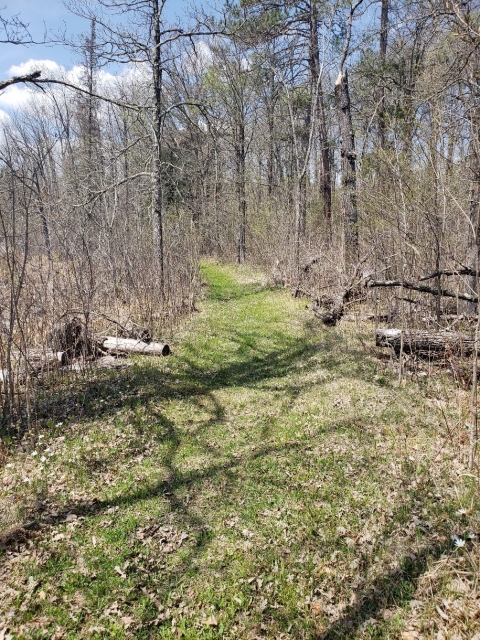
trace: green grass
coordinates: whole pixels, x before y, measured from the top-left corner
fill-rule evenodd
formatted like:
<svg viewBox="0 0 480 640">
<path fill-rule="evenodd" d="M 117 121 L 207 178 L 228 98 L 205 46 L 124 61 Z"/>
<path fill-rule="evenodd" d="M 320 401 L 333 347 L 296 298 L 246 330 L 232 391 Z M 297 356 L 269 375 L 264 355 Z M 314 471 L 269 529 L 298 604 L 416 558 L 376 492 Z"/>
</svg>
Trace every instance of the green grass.
<svg viewBox="0 0 480 640">
<path fill-rule="evenodd" d="M 11 520 L 0 561 L 0 616 L 13 638 L 402 638 L 433 638 L 447 625 L 435 607 L 448 608 L 449 629 L 468 639 L 480 628 L 478 619 L 465 613 L 473 603 L 453 580 L 458 574 L 473 594 L 478 556 L 476 541 L 456 549 L 450 535 L 466 536 L 478 517 L 476 489 L 458 461 L 458 450 L 448 434 L 466 419 L 456 391 L 437 377 L 397 386 L 395 374 L 357 340 L 370 343 L 372 327 L 322 328 L 300 302 L 283 290 L 270 288 L 253 271 L 205 262 L 202 267 L 206 295 L 201 310 L 172 342 L 173 355 L 162 359 L 137 358 L 131 368 L 65 383 L 60 390 L 46 388 L 37 433 L 26 442 L 27 452 L 12 453 L 0 498 L 5 523 Z"/>
</svg>

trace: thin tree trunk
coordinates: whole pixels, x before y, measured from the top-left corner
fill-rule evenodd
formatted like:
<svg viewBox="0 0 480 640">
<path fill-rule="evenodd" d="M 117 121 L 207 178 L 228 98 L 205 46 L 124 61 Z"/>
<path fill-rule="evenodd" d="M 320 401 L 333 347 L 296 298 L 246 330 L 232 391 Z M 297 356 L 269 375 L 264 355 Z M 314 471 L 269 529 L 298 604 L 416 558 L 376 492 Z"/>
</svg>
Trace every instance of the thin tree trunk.
<svg viewBox="0 0 480 640">
<path fill-rule="evenodd" d="M 152 0 L 153 12 L 152 16 L 153 30 L 153 63 L 152 67 L 153 73 L 153 144 L 152 181 L 152 211 L 155 247 L 158 275 L 162 296 L 165 295 L 164 250 L 162 198 L 163 194 L 162 184 L 161 159 L 162 111 L 161 107 L 162 91 L 162 72 L 160 43 L 160 12 L 158 0 Z"/>
<path fill-rule="evenodd" d="M 295 274 L 295 283 L 298 288 L 300 282 L 300 245 L 302 234 L 302 200 L 303 194 L 302 183 L 304 176 L 298 178 L 296 185 L 295 212 L 294 248 L 293 263 Z"/>
<path fill-rule="evenodd" d="M 237 250 L 237 259 L 239 264 L 244 264 L 246 255 L 246 218 L 247 210 L 245 176 L 245 160 L 246 156 L 245 149 L 245 128 L 243 122 L 238 125 L 238 137 L 236 153 L 237 167 L 237 188 L 238 210 L 238 227 Z"/>
<path fill-rule="evenodd" d="M 39 182 L 37 173 L 35 170 L 34 175 L 34 182 L 37 194 L 38 199 L 38 203 L 39 215 L 41 220 L 46 252 L 50 265 L 52 261 L 51 239 L 50 235 L 50 231 L 48 221 L 45 211 L 45 206 L 43 198 L 43 194 Z"/>
<path fill-rule="evenodd" d="M 315 115 L 318 131 L 321 155 L 322 169 L 320 180 L 321 180 L 321 189 L 323 200 L 323 212 L 325 220 L 327 221 L 330 234 L 332 198 L 331 171 L 330 152 L 324 105 L 324 97 L 322 83 L 320 77 L 320 55 L 318 43 L 318 27 L 317 4 L 312 0 L 310 4 L 310 24 L 309 57 L 310 82 L 312 99 L 316 99 L 315 109 L 312 110 Z"/>
<path fill-rule="evenodd" d="M 332 199 L 331 161 L 330 160 L 330 145 L 328 139 L 328 133 L 327 129 L 324 105 L 324 95 L 321 80 L 318 83 L 318 119 L 322 166 L 321 185 L 323 200 L 323 210 L 324 218 L 328 225 L 328 231 L 331 236 Z"/>
<path fill-rule="evenodd" d="M 470 189 L 469 222 L 467 254 L 467 259 L 471 265 L 477 265 L 480 249 L 479 243 L 480 241 L 480 118 L 478 100 L 476 94 L 476 83 L 471 82 L 470 90 L 473 96 L 474 104 L 471 110 L 472 115 L 471 120 L 470 167 L 471 182 Z M 477 276 L 471 276 L 468 281 L 468 293 L 478 294 L 477 288 L 478 280 Z M 469 314 L 476 314 L 476 303 L 468 303 L 466 310 Z"/>
<path fill-rule="evenodd" d="M 382 81 L 379 86 L 378 96 L 377 100 L 378 104 L 378 136 L 380 147 L 385 150 L 386 142 L 386 88 Z M 388 25 L 389 0 L 382 0 L 381 15 L 380 40 L 379 57 L 380 67 L 382 71 L 382 75 L 385 66 L 387 49 Z"/>
<path fill-rule="evenodd" d="M 273 99 L 275 78 L 273 71 L 270 75 L 270 96 L 271 100 L 267 106 L 268 131 L 269 133 L 268 148 L 267 171 L 267 182 L 268 196 L 271 197 L 273 193 L 274 183 L 274 157 L 275 151 L 274 147 L 275 143 L 275 127 L 274 108 Z"/>
<path fill-rule="evenodd" d="M 357 194 L 356 189 L 356 159 L 354 134 L 352 120 L 347 71 L 340 71 L 335 86 L 335 93 L 341 141 L 341 179 L 343 202 L 344 224 L 344 255 L 346 267 L 357 264 L 359 259 Z"/>
</svg>

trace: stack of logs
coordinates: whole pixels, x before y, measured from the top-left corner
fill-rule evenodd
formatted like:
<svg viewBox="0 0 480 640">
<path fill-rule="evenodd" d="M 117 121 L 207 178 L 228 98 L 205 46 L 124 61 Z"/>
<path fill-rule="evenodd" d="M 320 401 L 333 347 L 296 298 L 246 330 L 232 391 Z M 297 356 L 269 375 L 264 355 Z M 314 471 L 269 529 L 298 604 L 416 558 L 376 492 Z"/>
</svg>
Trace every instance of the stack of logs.
<svg viewBox="0 0 480 640">
<path fill-rule="evenodd" d="M 28 349 L 23 353 L 14 354 L 12 372 L 19 381 L 24 380 L 28 377 L 37 376 L 67 365 L 71 365 L 80 359 L 93 361 L 106 355 L 115 356 L 124 356 L 130 354 L 140 354 L 162 356 L 170 355 L 170 348 L 168 344 L 152 342 L 150 336 L 150 332 L 135 325 L 131 330 L 119 325 L 120 336 L 102 336 L 88 333 L 85 328 L 85 324 L 78 318 L 74 316 L 55 325 L 48 337 L 47 348 L 42 349 L 36 348 Z M 4 369 L 0 374 L 0 385 L 10 373 Z"/>
</svg>

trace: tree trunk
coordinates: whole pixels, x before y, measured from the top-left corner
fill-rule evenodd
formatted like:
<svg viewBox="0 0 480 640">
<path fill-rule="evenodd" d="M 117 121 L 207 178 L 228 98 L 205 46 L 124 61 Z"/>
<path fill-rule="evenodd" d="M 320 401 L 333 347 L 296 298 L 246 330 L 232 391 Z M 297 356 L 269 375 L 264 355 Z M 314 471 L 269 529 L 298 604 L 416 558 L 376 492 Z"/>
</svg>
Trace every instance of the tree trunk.
<svg viewBox="0 0 480 640">
<path fill-rule="evenodd" d="M 476 265 L 480 254 L 480 116 L 479 112 L 480 108 L 476 94 L 476 83 L 472 82 L 470 88 L 473 97 L 474 103 L 471 110 L 470 133 L 471 137 L 470 148 L 470 173 L 471 177 L 470 190 L 469 217 L 468 239 L 467 250 L 467 259 L 469 264 Z M 477 279 L 476 275 L 472 275 L 468 280 L 468 285 L 467 292 L 476 296 L 478 293 L 476 289 L 477 285 Z M 465 309 L 466 313 L 472 314 L 476 314 L 476 302 L 469 302 Z"/>
<path fill-rule="evenodd" d="M 386 90 L 383 81 L 379 84 L 377 101 L 378 105 L 377 109 L 378 115 L 378 138 L 381 149 L 385 149 L 386 145 L 386 107 L 385 103 L 386 97 Z M 389 0 L 382 0 L 381 15 L 380 40 L 379 53 L 379 60 L 381 67 L 381 71 L 383 76 L 386 60 L 388 28 L 388 22 Z"/>
<path fill-rule="evenodd" d="M 160 15 L 159 0 L 152 0 L 152 7 L 153 49 L 152 53 L 153 89 L 153 130 L 152 193 L 152 212 L 155 250 L 158 273 L 158 279 L 162 296 L 165 295 L 163 220 L 162 201 L 163 197 L 161 163 L 162 108 L 161 104 L 162 94 L 162 76 L 160 28 Z"/>
<path fill-rule="evenodd" d="M 335 93 L 341 141 L 341 179 L 343 202 L 344 224 L 344 251 L 345 267 L 348 268 L 358 263 L 359 257 L 358 228 L 358 217 L 356 183 L 356 162 L 355 143 L 351 112 L 351 105 L 349 93 L 348 76 L 347 71 L 340 71 L 335 86 Z"/>
<path fill-rule="evenodd" d="M 275 76 L 273 72 L 269 73 L 270 87 L 270 98 L 267 104 L 267 111 L 268 131 L 269 135 L 268 144 L 267 173 L 267 182 L 268 196 L 271 197 L 274 189 L 274 167 L 275 145 L 275 108 L 274 103 L 275 81 Z"/>
<path fill-rule="evenodd" d="M 300 244 L 304 229 L 303 228 L 303 195 L 304 197 L 302 181 L 304 182 L 305 175 L 297 177 L 296 187 L 295 208 L 295 220 L 293 256 L 293 265 L 295 276 L 295 283 L 298 288 L 300 282 Z"/>
<path fill-rule="evenodd" d="M 324 95 L 321 81 L 318 82 L 318 118 L 322 165 L 321 184 L 323 203 L 323 210 L 324 218 L 327 223 L 329 236 L 331 234 L 332 200 L 331 160 L 330 159 L 330 145 L 328 139 L 328 133 L 327 129 L 324 105 Z"/>
<path fill-rule="evenodd" d="M 245 169 L 246 152 L 245 149 L 245 127 L 242 121 L 238 127 L 238 136 L 236 152 L 237 170 L 237 187 L 238 209 L 238 227 L 237 250 L 237 260 L 239 264 L 244 264 L 246 255 L 246 221 L 247 205 L 246 200 Z"/>
<path fill-rule="evenodd" d="M 316 102 L 313 110 L 318 128 L 319 141 L 320 145 L 322 169 L 320 178 L 323 201 L 323 213 L 330 233 L 332 197 L 331 172 L 330 159 L 330 152 L 324 106 L 324 99 L 322 83 L 320 77 L 320 55 L 318 43 L 318 22 L 317 5 L 315 1 L 311 0 L 310 5 L 309 63 L 311 94 Z"/>
</svg>

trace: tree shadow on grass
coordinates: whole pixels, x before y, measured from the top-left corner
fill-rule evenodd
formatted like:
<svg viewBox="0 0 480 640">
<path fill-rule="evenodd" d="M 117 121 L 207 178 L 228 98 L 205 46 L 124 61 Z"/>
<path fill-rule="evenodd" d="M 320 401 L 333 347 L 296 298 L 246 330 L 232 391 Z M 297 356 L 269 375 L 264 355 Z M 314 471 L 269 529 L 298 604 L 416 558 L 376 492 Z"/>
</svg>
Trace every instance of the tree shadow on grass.
<svg viewBox="0 0 480 640">
<path fill-rule="evenodd" d="M 376 618 L 381 612 L 393 606 L 402 607 L 413 599 L 419 580 L 431 564 L 442 556 L 449 547 L 444 544 L 436 544 L 431 546 L 427 545 L 421 548 L 414 556 L 406 555 L 399 560 L 398 565 L 395 569 L 378 577 L 357 594 L 357 603 L 345 609 L 340 619 L 330 625 L 327 630 L 319 633 L 317 637 L 323 640 L 347 640 L 354 637 L 371 620 L 373 625 L 383 623 Z"/>
<path fill-rule="evenodd" d="M 58 422 L 99 419 L 121 409 L 133 409 L 147 403 L 183 399 L 190 401 L 222 389 L 237 387 L 258 387 L 270 380 L 286 378 L 293 373 L 307 373 L 314 370 L 320 370 L 349 379 L 356 379 L 376 384 L 374 366 L 368 362 L 361 350 L 349 347 L 347 354 L 343 337 L 334 330 L 312 327 L 307 320 L 305 336 L 297 338 L 283 331 L 272 331 L 265 345 L 264 334 L 254 329 L 241 331 L 233 327 L 224 333 L 225 346 L 213 345 L 221 352 L 211 353 L 205 352 L 205 345 L 185 343 L 179 356 L 174 354 L 160 363 L 137 362 L 134 366 L 118 371 L 91 371 L 86 376 L 66 377 L 64 381 L 52 380 L 39 387 L 36 400 L 35 417 L 38 426 L 47 423 L 53 430 Z M 295 386 L 291 383 L 284 389 L 291 395 L 297 396 L 312 383 L 303 383 Z M 248 292 L 248 285 L 239 289 L 245 296 Z M 252 296 L 258 285 L 252 285 Z"/>
<path fill-rule="evenodd" d="M 422 528 L 420 520 L 413 518 L 414 514 L 423 512 L 425 504 L 425 489 L 421 492 L 415 492 L 410 495 L 401 493 L 399 502 L 395 505 L 390 525 L 385 527 L 375 545 L 370 551 L 368 558 L 364 558 L 356 572 L 361 576 L 363 585 L 357 593 L 354 603 L 346 607 L 339 618 L 321 631 L 316 637 L 326 640 L 347 640 L 355 637 L 365 629 L 369 622 L 383 630 L 389 623 L 382 616 L 383 612 L 393 607 L 401 608 L 414 599 L 419 580 L 433 563 L 452 548 L 448 533 L 449 529 L 443 517 L 439 517 L 434 525 L 422 530 L 422 543 L 418 542 L 418 531 L 416 523 Z M 392 544 L 394 549 L 403 550 L 392 558 L 395 566 L 371 579 L 368 575 L 378 562 L 377 553 Z"/>
<path fill-rule="evenodd" d="M 146 513 L 141 529 L 147 528 L 151 525 L 172 528 L 187 534 L 188 538 L 176 555 L 163 556 L 156 551 L 154 543 L 149 546 L 138 540 L 135 529 L 129 532 L 131 542 L 128 546 L 128 558 L 134 572 L 129 572 L 128 591 L 130 603 L 144 598 L 144 594 L 152 590 L 159 601 L 167 603 L 177 588 L 205 568 L 203 560 L 207 548 L 214 538 L 209 521 L 196 506 L 204 491 L 210 489 L 212 483 L 221 484 L 223 491 L 218 495 L 216 508 L 217 512 L 229 503 L 227 496 L 241 483 L 237 471 L 265 456 L 275 456 L 280 453 L 287 454 L 299 448 L 299 443 L 263 447 L 253 452 L 212 465 L 200 470 L 194 469 L 182 471 L 175 466 L 175 455 L 181 443 L 181 438 L 171 422 L 164 421 L 165 438 L 169 445 L 161 463 L 167 472 L 161 480 L 152 479 L 107 500 L 80 500 L 68 502 L 56 515 L 39 518 L 37 513 L 30 514 L 31 521 L 30 530 L 38 532 L 36 537 L 42 537 L 42 529 L 47 526 L 47 530 L 66 524 L 75 516 L 82 519 L 82 530 L 98 526 L 97 517 L 111 514 L 111 530 L 123 528 L 122 513 L 127 510 L 127 520 L 132 507 Z M 73 585 L 75 589 L 85 593 L 88 601 L 90 589 L 76 576 L 77 572 L 67 566 L 57 570 L 56 578 L 60 593 L 68 594 Z M 168 505 L 164 514 L 148 516 L 148 506 L 140 504 L 159 498 Z M 145 625 L 152 624 L 158 616 L 158 612 L 153 604 L 142 609 L 142 621 Z M 98 579 L 110 584 L 108 575 L 102 576 L 102 572 L 107 571 L 115 577 L 115 572 L 101 563 L 97 569 Z M 121 567 L 126 559 L 124 555 L 112 561 Z M 39 581 L 49 582 L 51 567 Z M 69 554 L 75 548 L 69 540 Z M 26 608 L 32 607 L 32 613 L 36 605 L 33 601 Z M 43 567 L 39 564 L 36 569 L 43 574 Z M 0 567 L 7 556 L 0 557 Z M 24 544 L 28 540 L 22 539 L 19 544 Z M 55 551 L 51 563 L 55 562 Z M 22 553 L 22 549 L 17 549 L 17 553 Z M 165 624 L 171 625 L 168 619 Z"/>
<path fill-rule="evenodd" d="M 175 372 L 164 371 L 156 366 L 142 363 L 118 372 L 100 372 L 92 379 L 75 379 L 62 388 L 47 387 L 39 392 L 37 403 L 37 421 L 42 422 L 48 421 L 53 428 L 53 423 L 67 419 L 73 421 L 80 420 L 99 419 L 118 410 L 139 407 L 148 403 L 182 399 L 192 402 L 197 398 L 210 395 L 217 390 L 233 387 L 250 387 L 268 379 L 285 377 L 301 365 L 304 369 L 318 351 L 317 345 L 291 340 L 287 347 L 267 349 L 262 355 L 250 349 L 237 360 L 199 364 L 201 353 L 193 347 L 179 359 Z"/>
<path fill-rule="evenodd" d="M 70 502 L 58 515 L 47 522 L 52 526 L 61 525 L 71 513 L 84 518 L 86 526 L 95 525 L 94 517 L 119 509 L 118 514 L 137 506 L 143 512 L 146 506 L 140 504 L 160 497 L 167 506 L 166 513 L 153 517 L 161 524 L 168 524 L 188 533 L 189 538 L 174 562 L 164 560 L 153 568 L 140 559 L 139 572 L 131 574 L 129 584 L 131 601 L 139 600 L 148 588 L 154 589 L 158 598 L 168 600 L 173 592 L 205 568 L 206 551 L 215 537 L 208 520 L 197 507 L 197 501 L 213 483 L 219 487 L 217 511 L 225 505 L 229 508 L 227 497 L 242 480 L 236 472 L 264 457 L 288 456 L 291 460 L 303 450 L 304 443 L 291 443 L 261 446 L 257 450 L 199 469 L 180 470 L 176 465 L 176 456 L 185 433 L 157 409 L 154 416 L 161 429 L 161 438 L 168 446 L 160 461 L 164 471 L 161 478 L 153 478 L 108 499 Z M 425 545 L 416 551 L 414 560 L 409 554 L 404 555 L 397 568 L 372 580 L 368 578 L 368 572 L 374 565 L 374 552 L 362 565 L 359 570 L 366 578 L 355 604 L 343 610 L 342 617 L 320 633 L 307 637 L 353 639 L 368 619 L 377 616 L 381 610 L 392 605 L 402 605 L 412 598 L 418 578 L 425 572 L 429 562 L 439 557 L 447 546 L 439 544 Z M 417 495 L 398 504 L 392 520 L 402 523 L 414 510 L 418 512 L 422 506 Z M 283 614 L 281 609 L 266 613 L 264 619 L 267 623 L 267 614 L 273 617 L 275 623 L 286 630 L 290 628 L 292 620 L 282 619 Z M 130 556 L 135 566 L 138 557 L 145 558 L 145 549 L 134 536 Z M 144 624 L 152 624 L 158 614 L 153 605 L 145 608 L 142 615 Z M 210 407 L 211 416 L 221 416 L 223 408 L 218 402 Z M 386 527 L 383 533 L 383 542 L 396 534 Z M 151 581 L 160 571 L 162 578 L 160 583 Z M 201 431 L 205 424 L 205 420 L 196 428 Z"/>
</svg>

